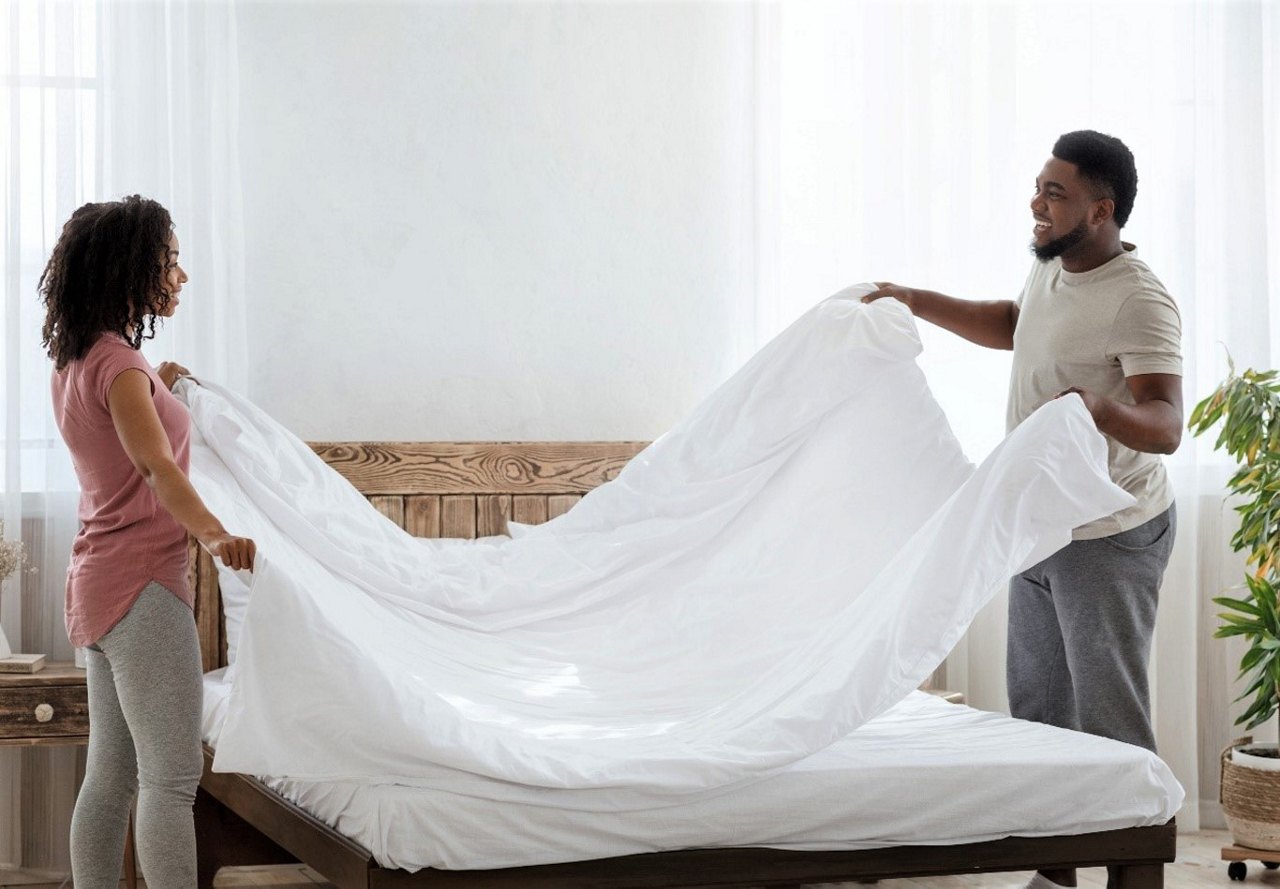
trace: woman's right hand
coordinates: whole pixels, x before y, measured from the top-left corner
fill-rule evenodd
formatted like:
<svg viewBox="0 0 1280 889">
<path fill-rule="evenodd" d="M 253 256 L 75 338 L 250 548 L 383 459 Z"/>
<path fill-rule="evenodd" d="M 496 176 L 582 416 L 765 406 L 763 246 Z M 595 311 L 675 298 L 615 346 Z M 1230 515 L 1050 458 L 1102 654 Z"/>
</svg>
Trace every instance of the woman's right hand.
<svg viewBox="0 0 1280 889">
<path fill-rule="evenodd" d="M 225 566 L 237 570 L 246 569 L 252 571 L 256 552 L 256 545 L 252 539 L 225 534 L 210 541 L 205 545 L 208 550 L 216 559 L 220 559 Z"/>
</svg>

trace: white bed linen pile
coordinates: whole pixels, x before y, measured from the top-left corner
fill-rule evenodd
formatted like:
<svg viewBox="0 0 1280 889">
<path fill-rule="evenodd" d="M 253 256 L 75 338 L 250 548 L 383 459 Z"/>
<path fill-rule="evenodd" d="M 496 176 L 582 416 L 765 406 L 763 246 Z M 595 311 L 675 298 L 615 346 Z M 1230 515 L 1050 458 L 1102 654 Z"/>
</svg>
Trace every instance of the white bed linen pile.
<svg viewBox="0 0 1280 889">
<path fill-rule="evenodd" d="M 642 809 L 666 798 L 710 797 L 819 752 L 902 699 L 934 669 L 992 593 L 1014 572 L 1066 544 L 1071 528 L 1133 502 L 1107 478 L 1104 442 L 1078 397 L 1059 399 L 1031 416 L 976 470 L 965 460 L 914 359 L 921 347 L 910 313 L 891 299 L 864 306 L 862 286 L 837 294 L 808 312 L 682 421 L 566 515 L 515 536 L 463 545 L 417 540 L 397 529 L 296 439 L 243 399 L 214 386 L 183 386 L 196 429 L 191 478 L 230 529 L 258 538 L 261 555 L 240 633 L 227 715 L 216 750 L 215 769 L 305 779 L 369 779 L 430 786 L 495 799 L 532 801 L 544 787 L 574 791 L 572 805 L 583 810 Z"/>
<path fill-rule="evenodd" d="M 310 782 L 268 777 L 268 786 L 369 850 L 381 866 L 414 870 L 427 867 L 457 870 L 537 865 L 671 849 L 723 846 L 764 846 L 795 850 L 852 850 L 901 845 L 942 845 L 998 839 L 1009 835 L 1048 836 L 1163 824 L 1177 812 L 1185 794 L 1166 765 L 1152 753 L 1134 746 L 947 703 L 916 691 L 885 713 L 825 749 L 745 787 L 682 802 L 673 799 L 648 809 L 584 812 L 563 800 L 580 792 L 545 789 L 529 801 L 497 803 L 469 793 L 365 782 Z M 230 687 L 220 671 L 205 676 L 205 738 L 216 746 Z"/>
</svg>

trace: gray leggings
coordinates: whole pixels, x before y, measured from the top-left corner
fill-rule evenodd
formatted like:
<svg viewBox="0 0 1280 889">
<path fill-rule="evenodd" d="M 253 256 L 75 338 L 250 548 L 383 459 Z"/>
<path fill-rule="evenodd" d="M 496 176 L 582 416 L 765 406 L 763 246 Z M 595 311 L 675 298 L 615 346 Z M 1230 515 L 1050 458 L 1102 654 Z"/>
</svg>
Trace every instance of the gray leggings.
<svg viewBox="0 0 1280 889">
<path fill-rule="evenodd" d="M 1007 677 L 1011 714 L 1018 717 L 1124 741 L 1153 751 L 1157 748 L 1151 723 L 1147 672 L 1160 586 L 1176 534 L 1176 514 L 1173 506 L 1144 524 L 1109 537 L 1076 541 L 1010 581 Z"/>
<path fill-rule="evenodd" d="M 146 587 L 124 618 L 87 650 L 87 678 L 90 719 L 90 736 L 85 777 L 76 802 L 71 828 L 71 857 L 75 889 L 116 889 L 119 884 L 128 816 L 137 791 L 136 838 L 140 866 L 149 889 L 191 889 L 196 886 L 196 853 L 192 806 L 203 765 L 200 731 L 202 699 L 201 658 L 192 610 L 165 587 L 153 582 Z"/>
</svg>

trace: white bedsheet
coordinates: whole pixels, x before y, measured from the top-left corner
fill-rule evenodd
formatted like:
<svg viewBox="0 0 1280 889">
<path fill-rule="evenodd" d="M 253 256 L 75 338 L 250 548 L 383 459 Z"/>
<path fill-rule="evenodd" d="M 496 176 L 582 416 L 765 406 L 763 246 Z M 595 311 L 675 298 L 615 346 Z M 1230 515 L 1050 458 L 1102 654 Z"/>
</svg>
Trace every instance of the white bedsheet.
<svg viewBox="0 0 1280 889">
<path fill-rule="evenodd" d="M 385 867 L 475 869 L 542 864 L 683 848 L 756 845 L 799 850 L 848 850 L 912 844 L 945 845 L 1006 837 L 1071 834 L 1163 823 L 1174 816 L 1183 799 L 1183 790 L 1162 760 L 1142 748 L 955 705 L 917 691 L 885 713 L 830 747 L 752 785 L 687 803 L 634 810 L 586 811 L 573 807 L 580 794 L 547 789 L 525 802 L 496 802 L 461 792 L 387 784 L 266 779 L 268 786 L 370 850 Z M 230 688 L 220 670 L 205 677 L 204 738 L 216 745 Z"/>
<path fill-rule="evenodd" d="M 1011 574 L 1067 543 L 1070 529 L 1133 502 L 1107 478 L 1104 441 L 1076 396 L 1051 402 L 1026 421 L 975 471 L 964 458 L 914 359 L 921 347 L 911 314 L 892 299 L 862 306 L 863 286 L 835 295 L 802 317 L 680 423 L 562 517 L 508 539 L 464 546 L 413 539 L 384 518 L 300 442 L 243 399 L 212 386 L 183 385 L 194 420 L 192 479 L 214 512 L 261 544 L 214 769 L 320 780 L 355 778 L 429 786 L 514 802 L 540 803 L 547 788 L 579 792 L 571 810 L 643 810 L 751 784 L 830 745 L 901 699 L 935 668 L 989 597 Z"/>
</svg>

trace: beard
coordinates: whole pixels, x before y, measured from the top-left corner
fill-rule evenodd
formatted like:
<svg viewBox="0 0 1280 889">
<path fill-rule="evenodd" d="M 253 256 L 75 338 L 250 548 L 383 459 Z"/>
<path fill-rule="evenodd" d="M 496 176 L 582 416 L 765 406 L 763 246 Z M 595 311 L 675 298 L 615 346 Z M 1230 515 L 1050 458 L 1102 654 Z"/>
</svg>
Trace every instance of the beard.
<svg viewBox="0 0 1280 889">
<path fill-rule="evenodd" d="M 1039 261 L 1046 262 L 1061 255 L 1079 243 L 1086 237 L 1088 230 L 1086 221 L 1082 220 L 1074 229 L 1058 238 L 1052 240 L 1042 246 L 1038 246 L 1033 239 L 1030 245 L 1030 249 Z"/>
</svg>

